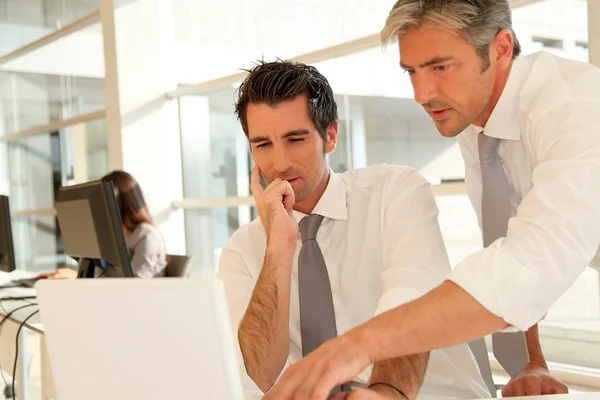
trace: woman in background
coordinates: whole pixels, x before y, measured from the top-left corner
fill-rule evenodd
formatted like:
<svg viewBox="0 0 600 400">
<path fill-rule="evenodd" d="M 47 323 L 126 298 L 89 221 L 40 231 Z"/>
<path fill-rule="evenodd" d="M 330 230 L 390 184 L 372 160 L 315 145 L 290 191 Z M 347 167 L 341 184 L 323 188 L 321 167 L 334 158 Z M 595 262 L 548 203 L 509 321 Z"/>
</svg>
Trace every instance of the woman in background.
<svg viewBox="0 0 600 400">
<path fill-rule="evenodd" d="M 128 173 L 120 170 L 116 170 L 102 177 L 102 181 L 109 181 L 113 183 L 115 195 L 120 212 L 120 216 L 133 274 L 137 277 L 143 278 L 164 277 L 166 272 L 166 253 L 163 239 L 159 231 L 154 225 L 146 204 L 142 191 L 136 180 Z M 54 279 L 73 279 L 77 278 L 77 272 L 69 268 L 61 268 L 55 273 L 45 276 Z"/>
</svg>

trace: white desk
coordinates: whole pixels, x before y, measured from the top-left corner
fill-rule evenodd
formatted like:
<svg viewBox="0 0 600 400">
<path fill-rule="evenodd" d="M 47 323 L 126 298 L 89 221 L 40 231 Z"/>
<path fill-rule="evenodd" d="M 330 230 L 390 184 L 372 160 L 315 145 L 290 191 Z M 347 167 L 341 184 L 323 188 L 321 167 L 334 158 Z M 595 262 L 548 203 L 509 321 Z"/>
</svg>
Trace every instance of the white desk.
<svg viewBox="0 0 600 400">
<path fill-rule="evenodd" d="M 12 372 L 15 358 L 16 337 L 20 324 L 34 312 L 38 310 L 34 299 L 30 300 L 5 300 L 0 302 L 0 319 L 20 307 L 27 305 L 27 307 L 15 311 L 11 316 L 3 325 L 0 337 L 0 361 L 4 372 L 12 376 Z M 39 334 L 43 335 L 43 328 L 41 324 L 41 320 L 39 313 L 28 319 L 19 333 L 18 350 L 17 370 L 15 375 L 16 383 L 17 400 L 28 400 L 28 378 L 29 356 L 27 346 L 27 335 L 29 331 L 33 331 Z M 35 296 L 35 289 L 31 288 L 2 288 L 0 291 L 0 298 L 30 296 Z M 10 280 L 29 277 L 34 274 L 21 271 L 16 271 L 10 274 L 0 271 L 0 285 L 8 283 Z"/>
<path fill-rule="evenodd" d="M 577 394 L 557 395 L 539 396 L 517 397 L 512 397 L 508 399 L 521 400 L 600 400 L 600 392 L 596 393 L 581 393 Z"/>
</svg>

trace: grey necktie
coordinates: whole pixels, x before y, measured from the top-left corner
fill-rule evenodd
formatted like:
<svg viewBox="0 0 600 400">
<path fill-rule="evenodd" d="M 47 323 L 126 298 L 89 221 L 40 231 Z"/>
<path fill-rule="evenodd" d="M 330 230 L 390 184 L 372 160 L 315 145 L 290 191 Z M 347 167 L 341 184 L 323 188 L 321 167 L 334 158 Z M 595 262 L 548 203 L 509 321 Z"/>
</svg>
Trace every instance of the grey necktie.
<svg viewBox="0 0 600 400">
<path fill-rule="evenodd" d="M 330 283 L 325 261 L 320 248 L 316 240 L 317 232 L 322 222 L 324 217 L 316 214 L 312 214 L 303 218 L 299 224 L 302 243 L 298 261 L 298 277 L 302 349 L 303 357 L 313 351 L 324 342 L 337 336 L 336 322 Z M 347 392 L 348 386 L 344 385 L 340 388 L 336 388 L 332 393 L 342 390 Z"/>
<path fill-rule="evenodd" d="M 508 224 L 511 214 L 511 208 L 508 185 L 502 164 L 498 153 L 499 139 L 486 136 L 482 132 L 478 139 L 479 154 L 482 177 L 482 219 L 483 243 L 486 248 L 497 239 L 506 236 Z M 524 332 L 507 333 L 499 332 L 492 335 L 493 352 L 495 357 L 508 374 L 513 378 L 517 376 L 530 361 Z M 479 357 L 476 356 L 479 364 Z"/>
</svg>

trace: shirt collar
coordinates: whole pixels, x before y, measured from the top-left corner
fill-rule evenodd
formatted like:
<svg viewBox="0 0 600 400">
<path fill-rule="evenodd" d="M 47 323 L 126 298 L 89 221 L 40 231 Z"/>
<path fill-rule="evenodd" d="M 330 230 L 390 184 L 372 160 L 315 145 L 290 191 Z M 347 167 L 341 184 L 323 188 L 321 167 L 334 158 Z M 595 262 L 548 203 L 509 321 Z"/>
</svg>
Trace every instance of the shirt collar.
<svg viewBox="0 0 600 400">
<path fill-rule="evenodd" d="M 531 65 L 528 60 L 519 57 L 513 63 L 509 77 L 506 85 L 484 128 L 485 134 L 487 136 L 505 140 L 520 140 L 521 136 L 519 126 L 518 114 L 519 102 L 519 96 L 531 69 Z M 467 130 L 480 132 L 481 128 L 471 125 Z"/>
<path fill-rule="evenodd" d="M 329 181 L 325 190 L 315 207 L 312 213 L 321 215 L 327 218 L 335 220 L 347 220 L 346 190 L 344 181 L 341 176 L 330 169 L 330 174 Z M 298 222 L 306 215 L 293 209 L 293 214 Z"/>
</svg>

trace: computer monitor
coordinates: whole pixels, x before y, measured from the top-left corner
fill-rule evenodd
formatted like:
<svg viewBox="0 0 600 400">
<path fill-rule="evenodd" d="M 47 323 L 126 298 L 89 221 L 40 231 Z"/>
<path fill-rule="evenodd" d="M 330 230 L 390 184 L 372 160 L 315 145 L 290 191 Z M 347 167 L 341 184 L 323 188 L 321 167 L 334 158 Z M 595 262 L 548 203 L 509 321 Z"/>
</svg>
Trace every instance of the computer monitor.
<svg viewBox="0 0 600 400">
<path fill-rule="evenodd" d="M 71 257 L 79 260 L 78 278 L 109 277 L 133 277 L 118 207 L 112 182 L 95 181 L 87 183 L 59 188 L 56 200 L 56 208 L 59 227 L 63 238 L 65 253 Z"/>
<path fill-rule="evenodd" d="M 0 194 L 0 270 L 6 272 L 10 272 L 16 269 L 15 262 L 14 249 L 12 233 L 10 208 L 9 203 L 9 197 Z"/>
<path fill-rule="evenodd" d="M 60 400 L 122 400 L 139 399 L 150 400 L 183 399 L 242 400 L 244 396 L 240 374 L 243 368 L 236 354 L 236 344 L 230 322 L 223 284 L 215 276 L 188 280 L 163 278 L 145 279 L 46 280 L 37 283 L 36 290 L 48 353 L 49 366 Z"/>
</svg>

